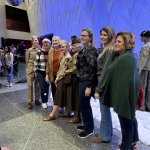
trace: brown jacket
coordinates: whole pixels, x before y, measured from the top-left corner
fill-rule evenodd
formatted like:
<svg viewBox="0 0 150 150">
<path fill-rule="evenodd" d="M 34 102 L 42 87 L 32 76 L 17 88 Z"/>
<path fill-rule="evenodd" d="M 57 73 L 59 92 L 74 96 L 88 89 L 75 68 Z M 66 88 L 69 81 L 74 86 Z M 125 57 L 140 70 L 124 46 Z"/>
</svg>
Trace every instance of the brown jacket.
<svg viewBox="0 0 150 150">
<path fill-rule="evenodd" d="M 34 77 L 35 74 L 34 69 L 34 61 L 36 57 L 37 52 L 38 50 L 36 48 L 32 47 L 30 48 L 29 48 L 26 54 L 26 65 L 27 63 L 26 76 L 29 77 Z"/>
<path fill-rule="evenodd" d="M 54 48 L 50 50 L 48 54 L 48 59 L 46 69 L 46 74 L 50 75 L 49 76 L 49 78 L 50 82 L 54 82 L 54 78 L 53 65 L 53 60 L 54 52 Z M 62 51 L 61 53 L 60 51 L 59 63 L 57 64 L 59 64 L 61 59 L 63 55 Z"/>
</svg>

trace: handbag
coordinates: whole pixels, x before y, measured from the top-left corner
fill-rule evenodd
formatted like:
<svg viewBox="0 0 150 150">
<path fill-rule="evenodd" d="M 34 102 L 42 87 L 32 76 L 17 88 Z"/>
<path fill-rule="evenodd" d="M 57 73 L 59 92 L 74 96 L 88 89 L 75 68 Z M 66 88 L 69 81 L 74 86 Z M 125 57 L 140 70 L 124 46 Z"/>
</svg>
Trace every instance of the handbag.
<svg viewBox="0 0 150 150">
<path fill-rule="evenodd" d="M 67 84 L 71 84 L 71 82 L 72 74 L 67 74 L 66 76 L 65 74 L 64 83 Z"/>
</svg>

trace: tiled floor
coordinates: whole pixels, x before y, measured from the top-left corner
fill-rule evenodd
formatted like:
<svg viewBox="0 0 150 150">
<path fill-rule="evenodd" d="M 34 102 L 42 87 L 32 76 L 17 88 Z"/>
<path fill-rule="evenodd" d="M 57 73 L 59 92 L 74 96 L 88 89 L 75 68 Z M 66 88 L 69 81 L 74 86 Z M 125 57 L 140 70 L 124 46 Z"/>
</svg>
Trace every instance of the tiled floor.
<svg viewBox="0 0 150 150">
<path fill-rule="evenodd" d="M 27 94 L 26 83 L 18 84 L 14 84 L 14 86 L 10 88 L 4 86 L 6 82 L 5 78 L 0 78 L 0 82 L 3 83 L 2 89 L 0 89 L 0 146 L 6 146 L 10 148 L 10 150 L 114 150 L 117 148 L 118 144 L 121 140 L 121 133 L 117 130 L 114 129 L 114 134 L 111 142 L 107 143 L 97 144 L 92 143 L 91 141 L 94 137 L 94 135 L 87 138 L 83 139 L 78 138 L 78 133 L 81 133 L 75 129 L 78 124 L 68 124 L 65 119 L 59 118 L 53 121 L 47 122 L 42 122 L 42 118 L 48 115 L 52 111 L 52 107 L 45 109 L 41 108 L 41 106 L 34 105 L 32 110 L 27 109 Z M 138 150 L 150 150 L 150 147 L 147 146 L 139 142 L 138 146 Z M 94 132 L 98 133 L 99 126 L 100 122 L 95 119 L 95 127 Z"/>
</svg>

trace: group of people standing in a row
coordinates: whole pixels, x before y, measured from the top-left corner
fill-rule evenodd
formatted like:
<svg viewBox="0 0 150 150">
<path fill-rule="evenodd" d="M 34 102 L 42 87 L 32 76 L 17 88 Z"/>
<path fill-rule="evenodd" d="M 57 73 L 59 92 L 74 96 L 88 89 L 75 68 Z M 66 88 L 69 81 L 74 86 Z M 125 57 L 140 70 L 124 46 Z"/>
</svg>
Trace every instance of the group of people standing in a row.
<svg viewBox="0 0 150 150">
<path fill-rule="evenodd" d="M 26 61 L 27 67 L 26 71 L 28 90 L 28 109 L 32 109 L 33 95 L 33 82 L 35 89 L 35 104 L 40 105 L 41 103 L 39 100 L 41 95 L 42 107 L 45 108 L 50 105 L 48 101 L 49 89 L 49 84 L 51 84 L 53 99 L 54 97 L 54 106 L 51 113 L 42 121 L 48 121 L 55 120 L 58 109 L 65 107 L 65 112 L 59 115 L 59 117 L 63 117 L 70 118 L 70 111 L 74 111 L 74 117 L 66 121 L 69 123 L 78 123 L 83 120 L 83 126 L 77 126 L 77 130 L 82 131 L 78 136 L 81 138 L 85 138 L 93 134 L 94 124 L 92 109 L 90 103 L 91 96 L 93 96 L 100 101 L 101 122 L 99 133 L 95 134 L 95 138 L 91 142 L 98 143 L 107 142 L 111 141 L 113 134 L 112 120 L 111 116 L 110 107 L 112 107 L 117 114 L 120 122 L 122 134 L 122 143 L 119 144 L 121 150 L 130 150 L 136 148 L 139 140 L 138 133 L 138 128 L 137 121 L 135 117 L 135 108 L 139 94 L 140 80 L 144 90 L 144 99 L 142 109 L 150 109 L 150 101 L 148 96 L 149 88 L 148 80 L 149 82 L 150 60 L 150 31 L 143 31 L 141 34 L 141 39 L 145 44 L 140 53 L 139 66 L 132 51 L 135 46 L 135 37 L 133 33 L 129 32 L 119 32 L 116 36 L 114 29 L 110 27 L 104 27 L 100 32 L 101 44 L 105 45 L 103 51 L 99 56 L 96 48 L 94 46 L 94 41 L 93 30 L 86 28 L 83 29 L 81 35 L 81 39 L 75 38 L 73 39 L 71 45 L 72 51 L 70 55 L 70 46 L 66 41 L 62 40 L 57 36 L 52 37 L 52 50 L 51 47 L 51 41 L 46 38 L 42 41 L 43 45 L 41 49 L 39 46 L 39 42 L 36 36 L 31 37 L 33 46 L 26 52 Z"/>
</svg>

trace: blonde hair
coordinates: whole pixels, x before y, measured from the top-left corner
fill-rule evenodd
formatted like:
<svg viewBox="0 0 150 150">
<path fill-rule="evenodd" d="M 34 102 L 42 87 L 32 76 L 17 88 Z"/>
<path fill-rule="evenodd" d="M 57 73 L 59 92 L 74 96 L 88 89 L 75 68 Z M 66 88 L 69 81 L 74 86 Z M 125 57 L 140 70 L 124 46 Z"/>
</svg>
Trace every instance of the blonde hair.
<svg viewBox="0 0 150 150">
<path fill-rule="evenodd" d="M 65 46 L 69 48 L 69 52 L 70 50 L 70 46 L 65 40 L 61 40 L 60 42 L 60 46 L 63 44 L 67 45 Z"/>
<path fill-rule="evenodd" d="M 103 51 L 99 57 L 100 58 L 103 56 L 107 49 L 111 50 L 109 51 L 114 51 L 115 37 L 116 36 L 115 31 L 112 27 L 105 27 L 100 30 L 100 35 L 102 31 L 105 31 L 107 33 L 109 41 L 103 50 Z"/>
<path fill-rule="evenodd" d="M 33 47 L 33 43 L 35 39 L 39 39 L 38 38 L 37 36 L 33 35 L 34 36 L 31 36 L 32 41 L 32 45 Z M 39 45 L 36 47 L 39 48 Z M 38 40 L 38 41 L 39 41 L 40 40 Z"/>
<path fill-rule="evenodd" d="M 115 39 L 117 39 L 118 36 L 121 36 L 123 38 L 126 50 L 130 50 L 129 49 L 133 50 L 135 47 L 136 46 L 135 41 L 135 37 L 133 33 L 131 32 L 120 32 L 117 34 Z"/>
<path fill-rule="evenodd" d="M 85 28 L 81 31 L 84 32 L 82 31 L 87 31 L 89 35 L 90 38 L 92 38 L 90 42 L 91 45 L 95 46 L 94 35 L 93 31 L 92 30 L 88 28 Z M 91 34 L 90 36 L 89 32 L 90 30 Z"/>
</svg>

